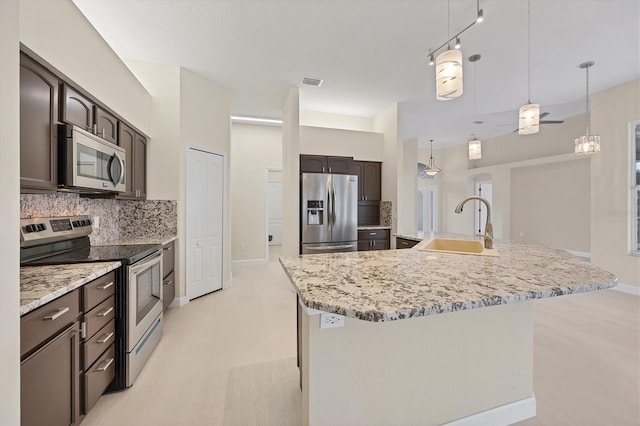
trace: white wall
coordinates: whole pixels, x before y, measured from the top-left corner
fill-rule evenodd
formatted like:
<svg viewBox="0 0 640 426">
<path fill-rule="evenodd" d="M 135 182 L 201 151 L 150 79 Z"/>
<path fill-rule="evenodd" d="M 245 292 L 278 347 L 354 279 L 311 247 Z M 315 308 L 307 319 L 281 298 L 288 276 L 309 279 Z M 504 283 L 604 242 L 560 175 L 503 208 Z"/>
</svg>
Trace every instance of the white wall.
<svg viewBox="0 0 640 426">
<path fill-rule="evenodd" d="M 383 160 L 381 176 L 382 183 L 381 188 L 382 201 L 383 200 L 392 202 L 392 213 L 391 234 L 397 233 L 398 207 L 398 150 L 402 149 L 400 133 L 399 114 L 400 114 L 398 104 L 395 103 L 378 114 L 374 119 L 374 131 L 383 134 L 383 141 L 382 156 Z M 391 248 L 395 248 L 395 238 L 391 238 Z"/>
<path fill-rule="evenodd" d="M 231 218 L 232 261 L 261 260 L 266 261 L 267 257 L 265 239 L 267 234 L 266 220 L 267 169 L 282 169 L 282 127 L 233 123 L 231 130 Z"/>
<path fill-rule="evenodd" d="M 374 119 L 370 117 L 353 116 L 314 111 L 306 110 L 299 111 L 300 117 L 300 126 L 323 127 L 337 129 L 349 130 L 367 132 L 374 132 Z"/>
<path fill-rule="evenodd" d="M 591 217 L 590 158 L 583 158 L 578 160 L 513 169 L 511 175 L 511 239 L 547 244 L 561 248 L 583 252 L 590 252 L 590 221 Z"/>
<path fill-rule="evenodd" d="M 300 221 L 299 214 L 299 193 L 300 189 L 299 176 L 299 156 L 300 152 L 299 133 L 299 89 L 296 87 L 289 90 L 283 106 L 282 145 L 283 193 L 283 254 L 288 256 L 299 255 L 299 228 Z"/>
<path fill-rule="evenodd" d="M 640 286 L 640 256 L 629 254 L 630 222 L 633 210 L 629 203 L 631 184 L 631 152 L 628 126 L 630 122 L 640 120 L 640 79 L 594 94 L 592 100 L 592 133 L 600 135 L 602 151 L 593 156 L 591 167 L 591 250 L 593 263 L 615 274 L 623 284 Z"/>
<path fill-rule="evenodd" d="M 16 425 L 20 423 L 20 366 L 19 289 L 19 199 L 19 159 L 19 45 L 19 5 L 17 0 L 2 0 L 0 4 L 0 153 L 0 232 L 0 269 L 2 273 L 2 282 L 0 286 L 0 425 Z"/>
<path fill-rule="evenodd" d="M 20 1 L 20 41 L 53 66 L 144 132 L 152 135 L 149 122 L 151 114 L 151 97 L 145 89 L 74 4 L 69 0 L 57 1 Z"/>
<path fill-rule="evenodd" d="M 402 166 L 399 168 L 398 185 L 398 216 L 397 231 L 403 233 L 415 233 L 417 229 L 416 204 L 416 196 L 418 183 L 417 178 L 418 139 L 411 139 L 400 144 L 402 149 L 398 151 L 400 156 L 398 163 Z"/>
<path fill-rule="evenodd" d="M 300 140 L 300 154 L 307 154 L 345 156 L 364 161 L 382 161 L 382 156 L 383 134 L 370 132 L 318 127 L 300 126 L 299 136 Z"/>
</svg>

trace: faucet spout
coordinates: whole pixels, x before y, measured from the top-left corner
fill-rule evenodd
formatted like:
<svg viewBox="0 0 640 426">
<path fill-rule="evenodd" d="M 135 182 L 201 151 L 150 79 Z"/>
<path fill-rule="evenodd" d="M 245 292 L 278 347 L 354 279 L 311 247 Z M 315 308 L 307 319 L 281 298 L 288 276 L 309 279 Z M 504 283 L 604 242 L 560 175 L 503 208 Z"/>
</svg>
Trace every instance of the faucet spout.
<svg viewBox="0 0 640 426">
<path fill-rule="evenodd" d="M 485 198 L 477 196 L 469 196 L 462 200 L 456 207 L 454 211 L 459 214 L 463 211 L 463 207 L 465 203 L 471 200 L 477 200 L 485 204 L 487 211 L 487 217 L 485 226 L 484 241 L 484 247 L 488 249 L 493 248 L 493 229 L 491 221 L 491 207 L 489 202 Z"/>
</svg>

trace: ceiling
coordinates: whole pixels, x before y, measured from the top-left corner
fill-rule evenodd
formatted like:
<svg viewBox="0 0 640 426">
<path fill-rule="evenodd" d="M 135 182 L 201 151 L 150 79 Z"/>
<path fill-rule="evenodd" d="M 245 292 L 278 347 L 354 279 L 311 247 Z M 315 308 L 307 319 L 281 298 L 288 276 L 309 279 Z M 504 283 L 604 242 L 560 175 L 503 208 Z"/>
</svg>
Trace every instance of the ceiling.
<svg viewBox="0 0 640 426">
<path fill-rule="evenodd" d="M 464 95 L 460 98 L 445 102 L 435 100 L 434 67 L 428 66 L 428 50 L 446 42 L 448 0 L 73 0 L 77 6 L 120 57 L 183 66 L 231 90 L 233 114 L 266 117 L 279 117 L 289 87 L 300 86 L 300 109 L 371 117 L 398 101 L 402 112 L 400 126 L 404 139 L 435 139 L 440 146 L 466 142 L 472 132 L 483 139 L 511 132 L 516 127 L 518 107 L 527 102 L 527 0 L 479 0 L 486 19 L 461 35 L 464 61 Z M 545 119 L 555 120 L 585 112 L 585 72 L 577 67 L 588 59 L 597 62 L 590 72 L 591 92 L 599 91 L 640 77 L 640 0 L 531 0 L 531 102 L 541 104 L 541 111 L 551 113 Z M 477 0 L 450 0 L 450 34 L 454 34 L 475 20 Z M 321 87 L 301 86 L 302 76 L 325 79 Z M 483 58 L 474 64 L 467 59 L 478 52 Z"/>
</svg>

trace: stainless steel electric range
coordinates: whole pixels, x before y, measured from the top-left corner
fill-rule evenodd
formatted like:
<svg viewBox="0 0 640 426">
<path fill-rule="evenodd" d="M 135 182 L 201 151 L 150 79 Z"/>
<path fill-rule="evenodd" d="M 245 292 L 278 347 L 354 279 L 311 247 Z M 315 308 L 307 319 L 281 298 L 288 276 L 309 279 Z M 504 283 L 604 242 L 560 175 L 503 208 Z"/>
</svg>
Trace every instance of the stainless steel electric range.
<svg viewBox="0 0 640 426">
<path fill-rule="evenodd" d="M 130 387 L 161 338 L 163 330 L 162 299 L 162 248 L 161 244 L 91 246 L 89 238 L 93 224 L 88 216 L 74 216 L 71 217 L 21 219 L 21 266 L 31 266 L 113 261 L 119 261 L 123 264 L 116 272 L 115 307 L 116 329 L 115 352 L 115 379 L 108 389 L 117 390 Z"/>
</svg>

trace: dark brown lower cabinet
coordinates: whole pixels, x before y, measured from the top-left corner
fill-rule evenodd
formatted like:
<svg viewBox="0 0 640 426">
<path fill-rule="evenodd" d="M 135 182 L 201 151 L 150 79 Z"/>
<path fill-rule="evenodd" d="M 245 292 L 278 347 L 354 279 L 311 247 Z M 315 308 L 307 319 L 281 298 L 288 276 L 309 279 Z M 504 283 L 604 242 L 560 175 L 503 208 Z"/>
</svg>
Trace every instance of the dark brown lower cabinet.
<svg viewBox="0 0 640 426">
<path fill-rule="evenodd" d="M 80 344 L 79 324 L 78 321 L 67 328 L 58 336 L 21 362 L 21 425 L 69 425 L 79 423 L 80 411 L 80 377 L 82 373 L 80 365 Z"/>
<path fill-rule="evenodd" d="M 396 237 L 396 248 L 399 249 L 405 249 L 413 247 L 417 244 L 418 244 L 418 241 L 411 240 L 399 237 Z"/>
<path fill-rule="evenodd" d="M 370 230 L 358 230 L 358 251 L 383 250 L 390 249 L 390 229 L 372 229 Z"/>
</svg>

